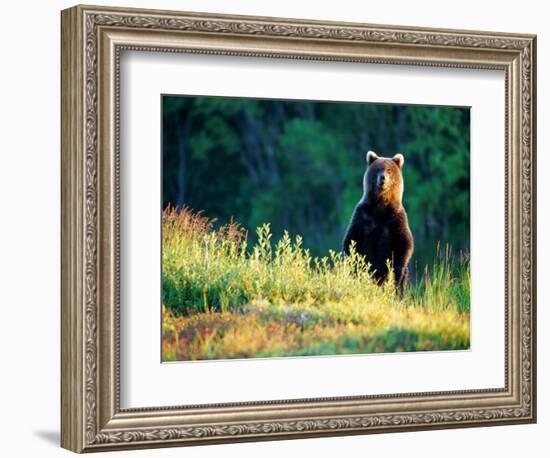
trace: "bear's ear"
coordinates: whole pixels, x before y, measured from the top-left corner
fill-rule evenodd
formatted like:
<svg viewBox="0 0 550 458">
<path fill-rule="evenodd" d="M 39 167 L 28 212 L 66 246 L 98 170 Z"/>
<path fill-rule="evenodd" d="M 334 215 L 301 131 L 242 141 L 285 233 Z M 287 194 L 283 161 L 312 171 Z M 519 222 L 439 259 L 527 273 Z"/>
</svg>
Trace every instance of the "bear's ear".
<svg viewBox="0 0 550 458">
<path fill-rule="evenodd" d="M 374 151 L 369 151 L 366 156 L 366 161 L 368 166 L 369 165 L 370 166 L 372 162 L 373 162 L 379 158 L 376 153 L 372 152 Z"/>
<path fill-rule="evenodd" d="M 395 154 L 397 155 L 393 156 L 392 160 L 396 162 L 397 165 L 401 168 L 403 167 L 404 163 L 404 156 L 401 154 Z"/>
</svg>

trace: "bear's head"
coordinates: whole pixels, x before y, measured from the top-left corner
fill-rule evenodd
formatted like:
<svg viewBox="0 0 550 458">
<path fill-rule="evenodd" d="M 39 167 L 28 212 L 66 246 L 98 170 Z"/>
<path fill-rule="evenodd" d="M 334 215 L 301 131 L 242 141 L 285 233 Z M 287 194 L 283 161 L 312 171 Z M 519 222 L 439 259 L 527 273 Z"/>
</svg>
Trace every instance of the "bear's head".
<svg viewBox="0 0 550 458">
<path fill-rule="evenodd" d="M 403 190 L 403 184 L 402 169 L 404 162 L 404 156 L 401 154 L 397 154 L 391 158 L 379 157 L 376 153 L 369 151 L 366 157 L 367 167 L 363 181 L 364 198 L 369 202 L 385 205 L 400 205 L 402 200 Z"/>
</svg>

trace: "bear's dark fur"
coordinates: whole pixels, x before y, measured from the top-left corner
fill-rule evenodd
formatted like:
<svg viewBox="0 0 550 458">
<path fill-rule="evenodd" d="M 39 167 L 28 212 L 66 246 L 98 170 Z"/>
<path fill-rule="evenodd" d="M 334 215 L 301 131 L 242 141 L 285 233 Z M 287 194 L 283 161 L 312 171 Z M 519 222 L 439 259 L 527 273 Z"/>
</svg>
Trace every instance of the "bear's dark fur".
<svg viewBox="0 0 550 458">
<path fill-rule="evenodd" d="M 367 154 L 367 167 L 363 180 L 363 195 L 355 208 L 343 241 L 343 251 L 349 255 L 351 240 L 355 241 L 357 252 L 365 256 L 367 262 L 371 264 L 371 269 L 374 277 L 378 284 L 383 283 L 388 277 L 387 260 L 392 262 L 394 273 L 395 284 L 401 293 L 408 276 L 408 264 L 413 252 L 413 237 L 409 227 L 407 215 L 402 204 L 403 186 L 402 169 L 404 162 L 403 156 L 399 153 L 392 158 L 379 157 L 371 150 Z"/>
</svg>

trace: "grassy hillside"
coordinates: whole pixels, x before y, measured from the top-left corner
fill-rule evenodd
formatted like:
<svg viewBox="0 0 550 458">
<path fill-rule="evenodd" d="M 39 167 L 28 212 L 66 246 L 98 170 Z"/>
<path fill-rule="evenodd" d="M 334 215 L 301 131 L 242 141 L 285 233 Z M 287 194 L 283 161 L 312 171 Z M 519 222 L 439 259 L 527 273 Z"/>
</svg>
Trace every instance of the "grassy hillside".
<svg viewBox="0 0 550 458">
<path fill-rule="evenodd" d="M 453 258 L 448 251 L 439 257 L 431 272 L 426 271 L 417 282 L 406 289 L 403 297 L 399 299 L 390 282 L 380 288 L 374 284 L 362 257 L 354 253 L 345 260 L 340 253 L 330 251 L 324 258 L 313 257 L 303 248 L 300 236 L 293 240 L 286 234 L 277 243 L 272 242 L 268 224 L 257 229 L 258 243 L 252 247 L 247 246 L 245 231 L 234 223 L 215 230 L 211 220 L 187 210 L 167 209 L 163 215 L 163 325 L 162 348 L 164 361 L 181 360 L 318 355 L 427 350 L 469 349 L 469 299 L 470 295 L 469 261 L 464 258 Z"/>
</svg>

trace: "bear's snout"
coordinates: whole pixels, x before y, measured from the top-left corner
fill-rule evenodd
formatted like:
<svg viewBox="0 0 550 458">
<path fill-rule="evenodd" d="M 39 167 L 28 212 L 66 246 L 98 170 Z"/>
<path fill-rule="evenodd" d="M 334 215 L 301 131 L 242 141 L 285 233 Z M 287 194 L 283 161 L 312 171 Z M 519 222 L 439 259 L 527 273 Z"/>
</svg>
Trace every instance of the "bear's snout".
<svg viewBox="0 0 550 458">
<path fill-rule="evenodd" d="M 382 190 L 386 181 L 386 176 L 384 173 L 380 173 L 377 177 L 377 186 L 378 190 Z"/>
</svg>

